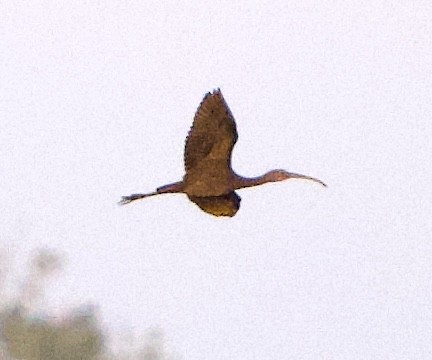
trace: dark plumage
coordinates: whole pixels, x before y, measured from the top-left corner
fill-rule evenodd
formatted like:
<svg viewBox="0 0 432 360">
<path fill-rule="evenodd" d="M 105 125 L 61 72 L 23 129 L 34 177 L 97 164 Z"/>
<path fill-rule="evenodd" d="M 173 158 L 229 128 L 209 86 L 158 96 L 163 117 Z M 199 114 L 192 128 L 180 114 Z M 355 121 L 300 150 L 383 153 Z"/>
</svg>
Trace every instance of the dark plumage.
<svg viewBox="0 0 432 360">
<path fill-rule="evenodd" d="M 282 181 L 291 178 L 299 178 L 314 181 L 326 186 L 321 180 L 311 177 L 282 170 L 274 170 L 255 178 L 245 178 L 238 175 L 231 169 L 231 154 L 238 137 L 234 118 L 219 89 L 205 95 L 195 115 L 192 127 L 187 136 L 184 155 L 185 173 L 183 180 L 178 182 L 159 187 L 155 192 L 144 194 L 134 194 L 122 197 L 120 204 L 127 204 L 133 201 L 147 197 L 167 193 L 185 193 L 191 201 L 198 205 L 202 210 L 216 216 L 234 216 L 240 207 L 241 198 L 236 194 L 235 190 L 247 187 L 255 186 L 270 182 Z"/>
</svg>

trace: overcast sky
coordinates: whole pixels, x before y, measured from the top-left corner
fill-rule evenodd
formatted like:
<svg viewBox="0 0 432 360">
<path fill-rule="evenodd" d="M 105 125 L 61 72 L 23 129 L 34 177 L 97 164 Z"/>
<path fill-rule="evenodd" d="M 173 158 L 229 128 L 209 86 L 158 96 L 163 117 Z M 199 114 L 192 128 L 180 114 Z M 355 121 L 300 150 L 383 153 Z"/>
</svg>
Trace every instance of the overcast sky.
<svg viewBox="0 0 432 360">
<path fill-rule="evenodd" d="M 170 347 L 185 359 L 426 359 L 432 352 L 432 164 L 432 6 L 430 1 L 152 1 L 8 1 L 0 5 L 0 142 L 0 249 L 9 253 L 17 277 L 32 251 L 43 246 L 62 252 L 68 266 L 48 287 L 48 299 L 40 306 L 60 311 L 87 301 L 98 303 L 104 324 L 115 332 L 142 332 L 151 327 L 161 328 Z M 256 176 L 276 167 L 321 178 L 329 187 L 293 180 L 240 191 L 241 209 L 234 218 L 216 218 L 203 212 L 183 195 L 165 195 L 120 208 L 116 203 L 122 195 L 147 191 L 182 178 L 184 140 L 203 94 L 219 86 L 236 119 L 239 139 L 233 154 L 233 167 L 244 176 Z"/>
</svg>

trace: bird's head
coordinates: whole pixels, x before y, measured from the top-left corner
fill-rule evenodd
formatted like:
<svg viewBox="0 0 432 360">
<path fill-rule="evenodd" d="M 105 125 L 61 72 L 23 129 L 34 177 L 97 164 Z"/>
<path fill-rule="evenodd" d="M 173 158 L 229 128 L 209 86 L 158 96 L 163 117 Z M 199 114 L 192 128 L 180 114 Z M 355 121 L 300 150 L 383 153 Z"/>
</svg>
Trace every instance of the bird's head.
<svg viewBox="0 0 432 360">
<path fill-rule="evenodd" d="M 289 173 L 287 171 L 280 169 L 275 169 L 277 170 L 272 170 L 266 173 L 265 176 L 266 180 L 269 182 L 276 182 L 285 180 L 291 177 Z"/>
<path fill-rule="evenodd" d="M 278 170 L 273 170 L 268 172 L 264 175 L 266 182 L 276 182 L 281 181 L 292 178 L 303 179 L 313 181 L 319 183 L 324 186 L 326 187 L 327 185 L 319 179 L 304 175 L 295 173 L 288 172 L 284 170 L 280 169 L 276 169 Z"/>
</svg>

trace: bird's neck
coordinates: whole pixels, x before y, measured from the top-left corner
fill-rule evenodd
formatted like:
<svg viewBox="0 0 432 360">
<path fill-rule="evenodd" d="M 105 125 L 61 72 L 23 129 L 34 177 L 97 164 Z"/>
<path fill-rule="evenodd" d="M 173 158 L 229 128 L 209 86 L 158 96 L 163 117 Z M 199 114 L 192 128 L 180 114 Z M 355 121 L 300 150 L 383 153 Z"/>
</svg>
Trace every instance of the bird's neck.
<svg viewBox="0 0 432 360">
<path fill-rule="evenodd" d="M 265 175 L 257 177 L 247 178 L 249 177 L 243 177 L 236 174 L 235 175 L 234 184 L 234 188 L 237 189 L 244 188 L 261 185 L 267 182 L 268 182 Z"/>
</svg>

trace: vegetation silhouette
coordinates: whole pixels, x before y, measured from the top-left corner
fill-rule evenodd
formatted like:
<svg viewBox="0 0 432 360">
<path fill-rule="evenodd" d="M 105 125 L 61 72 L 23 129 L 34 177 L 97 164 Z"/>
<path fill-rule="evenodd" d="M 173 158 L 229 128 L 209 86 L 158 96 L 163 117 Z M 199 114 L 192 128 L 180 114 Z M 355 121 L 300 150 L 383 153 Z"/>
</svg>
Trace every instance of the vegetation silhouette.
<svg viewBox="0 0 432 360">
<path fill-rule="evenodd" d="M 114 337 L 106 335 L 101 326 L 97 311 L 97 307 L 91 304 L 83 304 L 59 316 L 50 315 L 47 309 L 35 311 L 35 305 L 44 295 L 43 286 L 55 272 L 62 268 L 62 263 L 60 258 L 56 253 L 46 250 L 39 251 L 32 259 L 30 269 L 17 296 L 8 296 L 5 286 L 6 276 L 14 276 L 11 272 L 6 272 L 5 267 L 9 270 L 11 266 L 5 266 L 6 260 L 0 251 L 0 360 L 15 360 L 19 359 L 34 360 L 122 360 L 130 359 L 145 360 L 165 360 L 169 359 L 164 349 L 162 335 L 153 331 L 146 339 L 134 339 L 134 342 L 128 342 L 115 351 L 109 348 L 106 339 Z M 21 283 L 15 279 L 13 283 Z"/>
</svg>

